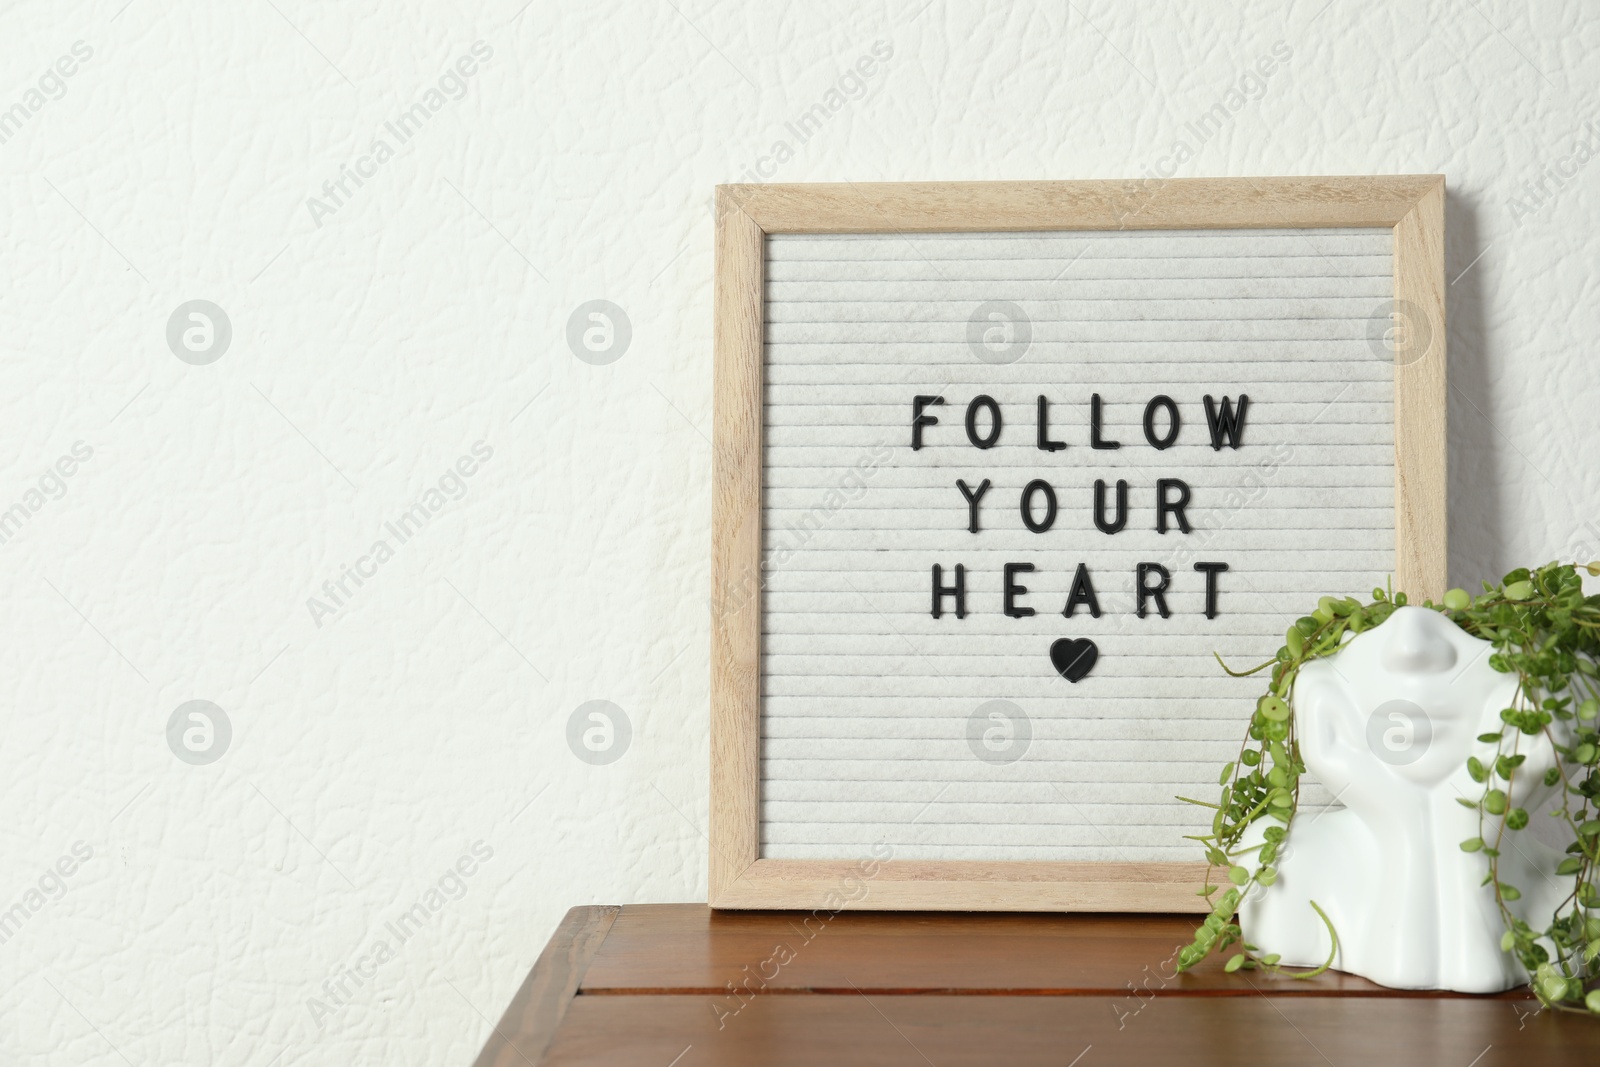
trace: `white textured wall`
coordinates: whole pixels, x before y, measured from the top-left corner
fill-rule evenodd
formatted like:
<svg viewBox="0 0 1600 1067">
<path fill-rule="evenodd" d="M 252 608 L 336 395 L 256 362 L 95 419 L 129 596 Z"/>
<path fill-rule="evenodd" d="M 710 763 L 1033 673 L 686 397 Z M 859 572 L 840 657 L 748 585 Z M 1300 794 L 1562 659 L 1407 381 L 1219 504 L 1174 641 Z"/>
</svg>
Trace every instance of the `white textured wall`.
<svg viewBox="0 0 1600 1067">
<path fill-rule="evenodd" d="M 1458 583 L 1565 552 L 1599 553 L 1595 415 L 1600 394 L 1592 231 L 1600 217 L 1595 174 L 1543 178 L 1591 141 L 1600 25 L 1572 5 L 1510 3 L 1207 5 L 824 3 L 396 4 L 374 13 L 291 0 L 8 5 L 0 14 L 0 108 L 23 106 L 0 150 L 3 214 L 0 511 L 21 503 L 25 519 L 0 546 L 5 694 L 0 752 L 0 913 L 13 917 L 0 951 L 0 1062 L 89 1064 L 466 1063 L 565 909 L 576 903 L 704 899 L 712 186 L 756 167 L 779 180 L 1053 178 L 1442 171 L 1450 177 L 1452 571 Z M 314 620 L 306 604 L 443 479 L 437 512 L 332 613 Z M 173 309 L 200 298 L 222 307 L 233 326 L 230 347 L 207 366 L 178 360 L 165 339 Z M 626 309 L 632 342 L 609 366 L 576 359 L 565 340 L 569 315 L 596 298 Z M 592 698 L 623 708 L 633 737 L 621 759 L 595 766 L 568 748 L 568 716 Z M 168 749 L 167 721 L 188 700 L 214 701 L 233 726 L 221 758 L 191 766 Z M 404 146 L 384 130 L 480 40 L 492 53 Z M 893 48 L 854 99 L 827 93 L 878 41 Z M 1246 98 L 1228 93 L 1279 40 L 1292 54 Z M 307 204 L 346 164 L 371 174 L 343 203 Z M 819 102 L 840 106 L 805 144 L 784 124 Z M 41 76 L 81 40 L 91 54 L 62 83 Z M 43 474 L 76 444 L 93 455 L 59 483 Z M 447 472 L 479 442 L 493 454 L 458 483 Z M 1222 101 L 1227 121 L 1202 141 L 1188 124 Z M 422 927 L 401 943 L 388 926 L 420 901 Z M 359 965 L 369 975 L 331 996 L 323 982 Z M 367 163 L 376 136 L 395 152 Z"/>
</svg>

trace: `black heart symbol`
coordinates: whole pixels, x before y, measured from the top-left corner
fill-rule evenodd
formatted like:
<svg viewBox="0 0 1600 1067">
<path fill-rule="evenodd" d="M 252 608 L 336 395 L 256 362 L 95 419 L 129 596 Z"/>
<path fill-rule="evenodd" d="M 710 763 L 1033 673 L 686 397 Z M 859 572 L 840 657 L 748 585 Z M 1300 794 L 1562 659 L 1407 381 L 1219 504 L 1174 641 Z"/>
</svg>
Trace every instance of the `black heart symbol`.
<svg viewBox="0 0 1600 1067">
<path fill-rule="evenodd" d="M 1056 670 L 1071 683 L 1075 683 L 1087 676 L 1096 664 L 1098 656 L 1098 648 L 1094 641 L 1087 638 L 1073 639 L 1063 639 L 1055 640 L 1050 649 L 1050 659 Z"/>
</svg>

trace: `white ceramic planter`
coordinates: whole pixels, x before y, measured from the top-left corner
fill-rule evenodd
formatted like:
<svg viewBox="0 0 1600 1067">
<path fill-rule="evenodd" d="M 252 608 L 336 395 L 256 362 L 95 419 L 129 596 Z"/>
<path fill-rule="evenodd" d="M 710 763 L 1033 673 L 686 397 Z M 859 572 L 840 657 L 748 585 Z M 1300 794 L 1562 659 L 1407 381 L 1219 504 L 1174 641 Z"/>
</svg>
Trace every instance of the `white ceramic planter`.
<svg viewBox="0 0 1600 1067">
<path fill-rule="evenodd" d="M 1528 980 L 1519 962 L 1499 949 L 1503 930 L 1482 854 L 1462 852 L 1459 842 L 1479 835 L 1478 813 L 1457 803 L 1459 796 L 1476 800 L 1484 790 L 1464 769 L 1470 754 L 1490 763 L 1494 748 L 1475 737 L 1501 728 L 1499 713 L 1514 697 L 1516 679 L 1489 667 L 1490 643 L 1469 636 L 1437 611 L 1402 606 L 1383 625 L 1354 637 L 1335 655 L 1304 666 L 1294 696 L 1301 750 L 1308 771 L 1339 799 L 1333 808 L 1298 813 L 1276 864 L 1280 875 L 1272 888 L 1252 890 L 1240 909 L 1244 937 L 1264 953 L 1280 953 L 1283 964 L 1318 965 L 1328 957 L 1330 937 L 1308 902 L 1316 900 L 1332 921 L 1341 941 L 1333 966 L 1393 988 L 1498 992 Z M 1528 809 L 1533 821 L 1502 844 L 1501 879 L 1519 886 L 1524 896 L 1512 907 L 1536 929 L 1543 929 L 1572 884 L 1552 873 L 1564 853 L 1536 835 L 1558 829 L 1545 814 L 1557 792 L 1538 781 L 1554 759 L 1548 739 L 1522 737 L 1523 765 L 1512 803 Z M 1260 820 L 1246 844 L 1257 844 L 1270 821 Z"/>
</svg>

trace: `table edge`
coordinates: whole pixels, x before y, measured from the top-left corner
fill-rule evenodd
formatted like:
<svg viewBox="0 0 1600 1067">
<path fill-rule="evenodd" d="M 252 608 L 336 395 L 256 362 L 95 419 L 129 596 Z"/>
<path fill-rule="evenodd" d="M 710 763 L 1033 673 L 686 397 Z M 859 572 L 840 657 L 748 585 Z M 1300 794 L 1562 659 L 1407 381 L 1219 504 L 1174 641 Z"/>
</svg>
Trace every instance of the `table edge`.
<svg viewBox="0 0 1600 1067">
<path fill-rule="evenodd" d="M 591 961 L 623 908 L 615 905 L 589 905 L 570 908 L 486 1041 L 473 1067 L 522 1067 L 540 1062 L 582 981 Z"/>
</svg>

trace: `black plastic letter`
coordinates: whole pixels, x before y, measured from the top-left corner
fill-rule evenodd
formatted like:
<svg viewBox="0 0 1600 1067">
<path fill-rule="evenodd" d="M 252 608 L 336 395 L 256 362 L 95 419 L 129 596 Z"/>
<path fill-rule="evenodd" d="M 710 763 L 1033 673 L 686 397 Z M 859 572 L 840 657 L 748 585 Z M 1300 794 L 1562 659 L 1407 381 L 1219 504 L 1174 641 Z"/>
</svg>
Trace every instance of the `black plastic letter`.
<svg viewBox="0 0 1600 1067">
<path fill-rule="evenodd" d="M 1050 483 L 1042 479 L 1034 479 L 1028 483 L 1022 492 L 1020 509 L 1024 525 L 1033 533 L 1041 533 L 1050 529 L 1056 519 L 1058 508 L 1056 496 Z M 1036 491 L 1043 491 L 1045 502 L 1045 514 L 1041 521 L 1035 522 L 1032 512 L 1032 500 Z"/>
<path fill-rule="evenodd" d="M 1062 615 L 1070 618 L 1078 604 L 1087 605 L 1091 617 L 1098 618 L 1102 613 L 1086 565 L 1079 562 L 1071 590 Z"/>
<path fill-rule="evenodd" d="M 1210 394 L 1203 396 L 1213 451 L 1221 451 L 1225 436 L 1230 447 L 1236 450 L 1240 447 L 1249 399 L 1248 395 L 1241 394 L 1236 414 L 1232 407 L 1230 397 L 1223 396 L 1219 413 Z"/>
<path fill-rule="evenodd" d="M 1067 446 L 1065 442 L 1055 441 L 1049 439 L 1048 401 L 1046 395 L 1040 394 L 1037 399 L 1037 421 L 1036 442 L 1038 450 L 1049 452 L 1064 450 Z"/>
<path fill-rule="evenodd" d="M 1191 532 L 1191 526 L 1187 518 L 1185 510 L 1191 499 L 1190 487 L 1181 479 L 1171 478 L 1157 479 L 1156 495 L 1157 517 L 1156 532 L 1164 534 L 1168 531 L 1168 514 L 1174 517 L 1181 532 L 1187 534 Z M 1169 488 L 1176 488 L 1178 495 L 1176 500 L 1168 501 L 1167 495 Z"/>
<path fill-rule="evenodd" d="M 982 498 L 991 486 L 991 481 L 985 478 L 974 492 L 963 479 L 957 479 L 957 485 L 969 504 L 969 531 L 974 534 L 980 532 L 979 519 L 979 505 Z"/>
<path fill-rule="evenodd" d="M 1091 408 L 1090 425 L 1091 447 L 1095 449 L 1112 450 L 1121 448 L 1120 442 L 1112 440 L 1103 440 L 1101 434 L 1101 398 L 1099 394 L 1093 394 L 1091 398 Z"/>
<path fill-rule="evenodd" d="M 1160 615 L 1164 619 L 1170 617 L 1170 612 L 1164 596 L 1170 582 L 1170 574 L 1164 566 L 1154 563 L 1138 563 L 1136 570 L 1136 615 L 1140 618 L 1146 617 L 1146 598 L 1153 598 Z M 1158 585 L 1148 585 L 1146 579 L 1152 573 L 1159 577 Z"/>
<path fill-rule="evenodd" d="M 1012 581 L 1015 574 L 1032 572 L 1036 569 L 1032 563 L 1008 563 L 1004 565 L 1003 600 L 1004 615 L 1014 618 L 1023 618 L 1035 615 L 1035 609 L 1016 605 L 1016 598 L 1027 594 L 1028 588 Z"/>
<path fill-rule="evenodd" d="M 1119 479 L 1116 486 L 1117 515 L 1115 521 L 1108 523 L 1105 518 L 1105 495 L 1106 483 L 1102 480 L 1096 480 L 1094 487 L 1094 517 L 1096 528 L 1107 534 L 1115 534 L 1125 526 L 1128 513 L 1128 483 L 1124 480 Z"/>
<path fill-rule="evenodd" d="M 964 566 L 959 564 L 955 565 L 955 581 L 953 586 L 941 585 L 942 569 L 940 565 L 934 564 L 932 568 L 932 618 L 939 619 L 942 615 L 942 603 L 945 596 L 955 597 L 955 614 L 958 619 L 964 619 L 966 615 L 964 574 Z"/>
<path fill-rule="evenodd" d="M 1159 394 L 1148 402 L 1144 411 L 1143 420 L 1144 435 L 1149 443 L 1158 450 L 1164 450 L 1172 445 L 1176 440 L 1180 431 L 1181 421 L 1178 409 L 1171 397 Z M 1159 439 L 1155 433 L 1155 413 L 1160 408 L 1165 408 L 1169 418 L 1169 426 L 1165 436 Z"/>
<path fill-rule="evenodd" d="M 976 448 L 989 449 L 997 443 L 1001 433 L 1002 425 L 1001 413 L 998 405 L 992 397 L 987 395 L 979 395 L 970 402 L 966 411 L 965 422 L 966 432 L 969 440 Z M 976 425 L 977 412 L 981 408 L 987 408 L 993 422 L 987 437 L 978 437 Z"/>
<path fill-rule="evenodd" d="M 946 402 L 942 396 L 916 395 L 913 400 L 912 447 L 913 451 L 919 450 L 923 447 L 922 438 L 922 430 L 923 426 L 938 425 L 937 417 L 923 413 L 926 407 L 936 405 L 942 405 Z"/>
<path fill-rule="evenodd" d="M 1205 615 L 1207 619 L 1215 619 L 1218 613 L 1217 603 L 1218 597 L 1217 578 L 1218 574 L 1229 570 L 1229 564 L 1221 562 L 1196 562 L 1193 569 L 1206 574 L 1206 583 Z"/>
</svg>

